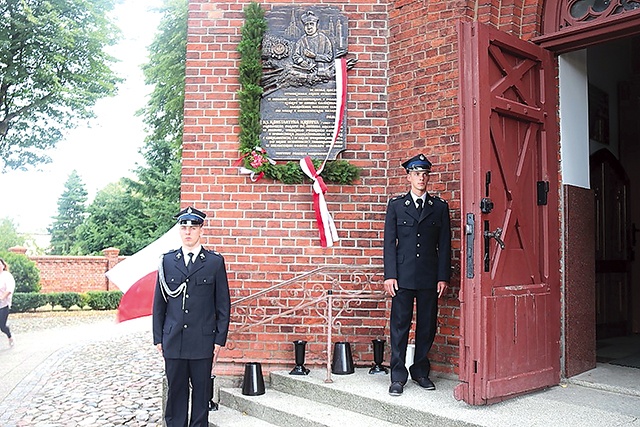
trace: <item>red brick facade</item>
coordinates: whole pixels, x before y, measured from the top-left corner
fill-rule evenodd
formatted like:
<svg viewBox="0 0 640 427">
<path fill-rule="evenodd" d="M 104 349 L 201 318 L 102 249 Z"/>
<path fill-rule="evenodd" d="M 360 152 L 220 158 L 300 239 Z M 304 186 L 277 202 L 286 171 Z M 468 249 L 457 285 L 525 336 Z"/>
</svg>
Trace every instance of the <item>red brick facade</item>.
<svg viewBox="0 0 640 427">
<path fill-rule="evenodd" d="M 460 176 L 458 83 L 456 22 L 464 14 L 461 3 L 445 2 L 401 1 L 391 5 L 389 9 L 389 87 L 387 155 L 389 162 L 387 177 L 391 195 L 400 191 L 406 191 L 405 172 L 396 166 L 410 155 L 417 152 L 424 152 L 434 165 L 428 191 L 448 201 L 450 207 L 453 238 L 452 253 L 454 270 L 450 293 L 440 301 L 439 318 L 439 329 L 430 355 L 435 370 L 457 371 L 460 317 L 457 293 L 459 289 L 460 227 Z"/>
<path fill-rule="evenodd" d="M 454 268 L 451 292 L 441 301 L 439 330 L 431 356 L 437 371 L 457 372 L 459 327 L 460 217 L 460 128 L 457 23 L 459 19 L 478 19 L 529 40 L 537 33 L 542 1 L 487 3 L 403 0 L 392 3 L 381 1 L 307 2 L 335 6 L 349 18 L 349 57 L 359 60 L 348 74 L 347 150 L 339 156 L 362 168 L 361 179 L 352 185 L 330 185 L 326 198 L 342 239 L 332 248 L 321 249 L 313 215 L 311 185 L 285 185 L 265 179 L 253 184 L 232 165 L 238 157 L 238 45 L 246 2 L 228 1 L 190 0 L 183 162 L 182 205 L 192 204 L 210 214 L 207 243 L 225 255 L 234 299 L 264 289 L 323 265 L 382 265 L 382 230 L 387 199 L 408 189 L 400 162 L 421 151 L 434 163 L 429 191 L 449 201 L 452 215 Z M 222 354 L 221 361 L 236 363 L 235 369 L 247 360 L 291 361 L 293 339 L 305 339 L 320 346 L 326 338 L 311 328 L 303 328 L 304 334 L 260 327 L 252 334 L 234 334 L 232 326 L 230 338 L 235 347 Z M 369 340 L 387 331 L 388 301 L 377 308 L 383 313 L 364 320 L 353 336 L 339 337 L 356 344 L 355 360 L 371 361 Z M 300 316 L 297 326 L 307 326 L 313 319 Z M 267 12 L 275 2 L 259 3 Z"/>
</svg>

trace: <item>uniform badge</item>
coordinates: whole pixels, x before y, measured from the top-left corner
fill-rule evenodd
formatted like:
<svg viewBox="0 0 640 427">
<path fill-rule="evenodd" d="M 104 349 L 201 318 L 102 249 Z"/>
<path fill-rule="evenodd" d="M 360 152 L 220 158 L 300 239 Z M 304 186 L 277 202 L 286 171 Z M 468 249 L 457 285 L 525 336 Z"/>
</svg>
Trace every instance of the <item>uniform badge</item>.
<svg viewBox="0 0 640 427">
<path fill-rule="evenodd" d="M 409 206 L 411 202 L 408 200 L 405 201 L 405 206 Z"/>
<path fill-rule="evenodd" d="M 433 205 L 433 202 L 430 198 L 427 203 L 430 205 Z"/>
</svg>

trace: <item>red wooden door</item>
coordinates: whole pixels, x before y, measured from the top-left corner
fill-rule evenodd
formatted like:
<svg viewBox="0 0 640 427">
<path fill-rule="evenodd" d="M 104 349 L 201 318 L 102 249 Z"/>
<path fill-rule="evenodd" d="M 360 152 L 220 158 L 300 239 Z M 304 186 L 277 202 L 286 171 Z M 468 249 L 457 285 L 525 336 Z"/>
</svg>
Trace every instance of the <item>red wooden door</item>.
<svg viewBox="0 0 640 427">
<path fill-rule="evenodd" d="M 461 22 L 459 43 L 461 47 L 462 157 L 463 268 L 461 292 L 461 383 L 455 390 L 456 397 L 475 405 L 495 402 L 532 390 L 560 383 L 560 310 L 558 180 L 555 68 L 551 52 L 480 23 Z"/>
</svg>

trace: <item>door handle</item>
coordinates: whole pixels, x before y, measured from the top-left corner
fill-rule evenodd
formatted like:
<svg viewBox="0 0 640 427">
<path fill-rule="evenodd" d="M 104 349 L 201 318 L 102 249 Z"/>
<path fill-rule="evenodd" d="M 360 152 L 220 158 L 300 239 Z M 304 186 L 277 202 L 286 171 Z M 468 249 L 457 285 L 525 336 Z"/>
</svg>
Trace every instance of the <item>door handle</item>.
<svg viewBox="0 0 640 427">
<path fill-rule="evenodd" d="M 492 238 L 496 240 L 502 250 L 503 249 L 505 248 L 505 244 L 501 238 L 502 230 L 501 228 L 496 228 L 496 230 L 492 232 L 490 231 L 485 230 L 484 232 L 484 236 L 487 241 Z"/>
<path fill-rule="evenodd" d="M 475 222 L 475 217 L 473 213 L 467 213 L 466 216 L 465 232 L 466 236 L 466 245 L 467 249 L 466 254 L 466 278 L 474 278 L 474 244 Z"/>
</svg>

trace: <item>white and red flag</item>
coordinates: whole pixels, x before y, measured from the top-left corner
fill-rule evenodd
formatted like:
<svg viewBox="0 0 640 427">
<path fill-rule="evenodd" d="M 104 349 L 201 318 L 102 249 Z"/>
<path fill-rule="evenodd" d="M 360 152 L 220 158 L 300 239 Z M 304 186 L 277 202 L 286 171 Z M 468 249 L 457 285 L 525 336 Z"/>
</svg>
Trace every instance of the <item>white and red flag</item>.
<svg viewBox="0 0 640 427">
<path fill-rule="evenodd" d="M 162 236 L 144 248 L 122 261 L 106 272 L 106 276 L 124 293 L 118 308 L 117 321 L 119 322 L 151 315 L 152 311 L 153 299 L 158 268 L 163 254 L 181 246 L 178 224 Z"/>
</svg>

